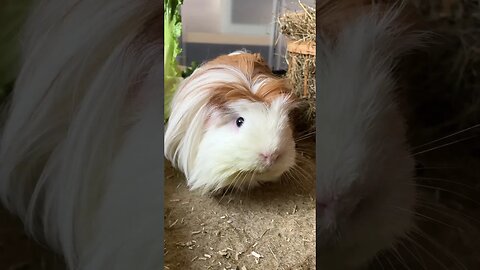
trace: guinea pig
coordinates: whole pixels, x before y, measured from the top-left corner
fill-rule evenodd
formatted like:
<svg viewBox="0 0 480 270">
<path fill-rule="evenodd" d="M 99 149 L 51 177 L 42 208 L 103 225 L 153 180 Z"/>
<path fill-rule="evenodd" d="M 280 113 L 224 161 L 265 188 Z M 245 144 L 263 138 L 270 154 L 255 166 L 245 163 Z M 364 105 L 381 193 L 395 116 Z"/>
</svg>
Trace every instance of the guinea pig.
<svg viewBox="0 0 480 270">
<path fill-rule="evenodd" d="M 172 100 L 171 110 L 164 138 L 165 156 L 173 165 L 185 174 L 189 189 L 211 194 L 228 187 L 240 189 L 253 187 L 263 182 L 276 181 L 295 164 L 296 156 L 295 144 L 290 117 L 290 113 L 297 103 L 286 79 L 275 77 L 259 54 L 253 54 L 242 51 L 237 51 L 226 55 L 222 55 L 202 65 L 180 84 Z"/>
<path fill-rule="evenodd" d="M 318 100 L 317 111 L 317 195 L 317 268 L 322 269 L 365 269 L 378 253 L 391 247 L 414 226 L 414 210 L 416 194 L 414 183 L 414 162 L 406 137 L 406 126 L 396 100 L 393 70 L 400 55 L 418 45 L 420 37 L 401 22 L 402 5 L 379 8 L 375 6 L 364 7 L 342 25 L 334 35 L 319 36 L 317 43 Z M 333 16 L 341 17 L 341 9 L 317 10 L 317 17 Z"/>
</svg>

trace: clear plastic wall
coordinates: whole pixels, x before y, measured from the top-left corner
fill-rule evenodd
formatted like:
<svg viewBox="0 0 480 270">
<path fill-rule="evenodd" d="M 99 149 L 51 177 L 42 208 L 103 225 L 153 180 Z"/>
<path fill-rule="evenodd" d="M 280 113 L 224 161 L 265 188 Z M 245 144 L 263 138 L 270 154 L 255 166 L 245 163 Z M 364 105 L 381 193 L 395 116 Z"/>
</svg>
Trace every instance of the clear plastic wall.
<svg viewBox="0 0 480 270">
<path fill-rule="evenodd" d="M 277 18 L 287 10 L 301 10 L 298 1 L 288 0 L 273 1 L 269 0 L 185 0 L 182 9 L 183 30 L 182 43 L 183 51 L 181 61 L 182 65 L 190 65 L 192 61 L 201 62 L 208 60 L 222 54 L 228 53 L 235 50 L 244 49 L 262 54 L 272 68 L 276 70 L 286 69 L 284 58 L 286 47 L 284 39 L 278 30 Z M 301 0 L 305 5 L 314 6 L 315 2 L 311 0 Z"/>
</svg>

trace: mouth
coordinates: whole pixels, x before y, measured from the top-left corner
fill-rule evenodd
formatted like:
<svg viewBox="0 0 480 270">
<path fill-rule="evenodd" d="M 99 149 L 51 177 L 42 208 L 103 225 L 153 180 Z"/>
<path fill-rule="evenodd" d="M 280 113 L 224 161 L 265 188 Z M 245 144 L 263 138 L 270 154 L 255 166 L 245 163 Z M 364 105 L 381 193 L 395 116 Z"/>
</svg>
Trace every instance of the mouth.
<svg viewBox="0 0 480 270">
<path fill-rule="evenodd" d="M 232 178 L 231 184 L 239 186 L 237 185 L 240 180 L 240 185 L 253 186 L 262 182 L 267 182 L 276 181 L 282 174 L 283 176 L 284 171 L 279 171 L 275 170 L 271 167 L 267 167 L 253 168 L 255 169 L 240 172 L 234 175 Z"/>
<path fill-rule="evenodd" d="M 272 171 L 272 166 L 259 166 L 253 170 L 252 173 L 258 174 L 259 175 L 263 175 L 267 174 Z"/>
<path fill-rule="evenodd" d="M 252 164 L 250 168 L 245 170 L 240 170 L 232 175 L 230 182 L 238 185 L 238 181 L 243 182 L 243 184 L 250 185 L 261 182 L 270 182 L 277 181 L 281 177 L 288 171 L 293 167 L 287 163 L 282 155 L 273 162 L 268 164 L 260 161 Z"/>
</svg>

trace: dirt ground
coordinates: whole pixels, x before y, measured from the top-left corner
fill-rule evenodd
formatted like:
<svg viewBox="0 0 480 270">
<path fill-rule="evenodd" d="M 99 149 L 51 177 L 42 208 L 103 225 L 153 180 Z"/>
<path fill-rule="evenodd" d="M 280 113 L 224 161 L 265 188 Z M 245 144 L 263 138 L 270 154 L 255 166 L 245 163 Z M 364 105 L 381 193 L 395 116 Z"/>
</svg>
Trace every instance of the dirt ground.
<svg viewBox="0 0 480 270">
<path fill-rule="evenodd" d="M 206 197 L 190 191 L 186 188 L 184 178 L 170 166 L 166 167 L 165 200 L 165 269 L 310 269 L 315 269 L 315 208 L 314 163 L 311 159 L 309 164 L 304 162 L 302 168 L 312 178 L 298 177 L 296 182 L 288 181 L 265 185 L 243 193 L 235 192 L 215 197 Z"/>
</svg>

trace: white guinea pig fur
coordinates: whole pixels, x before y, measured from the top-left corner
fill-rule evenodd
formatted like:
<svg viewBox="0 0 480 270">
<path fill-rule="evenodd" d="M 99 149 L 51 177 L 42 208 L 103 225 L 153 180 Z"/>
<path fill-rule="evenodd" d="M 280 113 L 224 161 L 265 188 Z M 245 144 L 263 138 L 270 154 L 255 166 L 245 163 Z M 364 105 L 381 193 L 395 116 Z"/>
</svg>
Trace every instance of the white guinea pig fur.
<svg viewBox="0 0 480 270">
<path fill-rule="evenodd" d="M 164 136 L 165 155 L 168 160 L 185 174 L 190 189 L 199 191 L 203 194 L 210 194 L 227 187 L 234 187 L 240 189 L 247 187 L 253 187 L 262 182 L 276 181 L 295 164 L 296 152 L 289 114 L 296 103 L 287 80 L 274 76 L 259 54 L 253 54 L 242 51 L 238 51 L 230 54 L 220 56 L 204 64 L 180 84 L 172 100 L 171 111 Z M 241 125 L 237 125 L 237 121 L 242 121 Z"/>
</svg>

